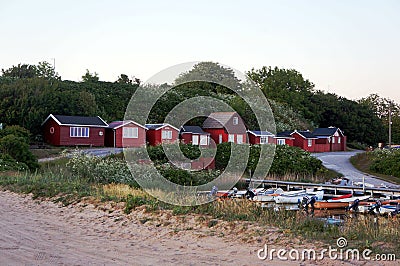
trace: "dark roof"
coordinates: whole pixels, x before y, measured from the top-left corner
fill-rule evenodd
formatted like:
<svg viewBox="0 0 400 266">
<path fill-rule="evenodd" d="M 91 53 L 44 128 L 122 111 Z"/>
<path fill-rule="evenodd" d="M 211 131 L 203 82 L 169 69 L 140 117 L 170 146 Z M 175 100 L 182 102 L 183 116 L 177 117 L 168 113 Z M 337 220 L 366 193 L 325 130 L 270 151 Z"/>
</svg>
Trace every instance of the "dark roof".
<svg viewBox="0 0 400 266">
<path fill-rule="evenodd" d="M 57 115 L 53 115 L 51 114 L 45 121 L 45 122 L 51 117 L 52 117 L 61 125 L 73 125 L 92 126 L 96 126 L 107 127 L 108 125 L 107 123 L 98 116 L 96 117 L 76 116 Z"/>
<path fill-rule="evenodd" d="M 308 139 L 312 139 L 316 138 L 315 134 L 314 136 L 312 132 L 308 131 L 294 131 L 292 134 L 296 132 L 303 136 L 304 138 Z"/>
<path fill-rule="evenodd" d="M 108 124 L 110 125 L 107 127 L 111 128 L 115 128 L 119 126 L 122 126 L 124 123 L 124 121 L 114 121 Z"/>
<path fill-rule="evenodd" d="M 145 124 L 145 127 L 148 129 L 152 129 L 154 130 L 160 128 L 164 126 L 164 124 Z"/>
<path fill-rule="evenodd" d="M 157 130 L 163 127 L 167 126 L 171 127 L 176 130 L 178 131 L 180 130 L 175 127 L 167 123 L 161 123 L 159 124 L 146 124 L 144 125 L 147 129 L 152 130 Z"/>
<path fill-rule="evenodd" d="M 276 134 L 276 137 L 291 137 L 291 134 L 294 132 L 292 131 L 282 131 L 284 132 L 280 132 Z"/>
<path fill-rule="evenodd" d="M 114 129 L 124 126 L 128 125 L 129 124 L 134 124 L 140 127 L 147 129 L 147 128 L 131 120 L 126 120 L 124 121 L 114 121 L 110 123 L 108 127 Z"/>
<path fill-rule="evenodd" d="M 210 134 L 205 132 L 204 132 L 201 127 L 197 126 L 183 126 L 181 129 L 180 133 L 187 133 L 204 134 Z"/>
<path fill-rule="evenodd" d="M 314 135 L 317 136 L 332 136 L 339 130 L 341 134 L 341 131 L 336 127 L 331 127 L 327 128 L 316 128 L 313 132 Z"/>
<path fill-rule="evenodd" d="M 273 134 L 267 131 L 247 131 L 250 133 L 256 136 L 273 136 Z"/>
<path fill-rule="evenodd" d="M 203 128 L 223 128 L 228 122 L 231 119 L 233 115 L 238 114 L 235 112 L 214 112 L 216 113 L 211 113 L 204 122 L 203 124 Z M 238 117 L 240 116 L 238 115 L 237 115 Z"/>
</svg>

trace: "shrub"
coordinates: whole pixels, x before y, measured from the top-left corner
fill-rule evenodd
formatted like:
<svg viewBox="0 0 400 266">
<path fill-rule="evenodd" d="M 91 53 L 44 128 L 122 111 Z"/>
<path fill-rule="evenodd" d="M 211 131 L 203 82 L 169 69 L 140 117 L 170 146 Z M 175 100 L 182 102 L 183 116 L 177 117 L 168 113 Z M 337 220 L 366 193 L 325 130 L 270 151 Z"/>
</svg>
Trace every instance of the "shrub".
<svg viewBox="0 0 400 266">
<path fill-rule="evenodd" d="M 30 141 L 30 136 L 31 136 L 30 132 L 26 129 L 20 126 L 16 125 L 11 125 L 13 126 L 8 126 L 6 127 L 2 130 L 0 130 L 0 138 L 4 137 L 8 135 L 14 135 L 14 136 L 22 138 L 28 145 Z"/>
<path fill-rule="evenodd" d="M 26 164 L 30 168 L 28 169 L 34 170 L 38 168 L 39 166 L 36 158 L 29 149 L 29 145 L 23 137 L 12 135 L 7 135 L 0 139 L 0 152 L 9 155 L 18 162 Z"/>
<path fill-rule="evenodd" d="M 23 163 L 20 163 L 18 162 L 9 155 L 7 154 L 0 154 L 0 172 L 3 171 L 25 171 L 29 169 L 27 165 Z"/>
<path fill-rule="evenodd" d="M 368 153 L 368 157 L 372 160 L 372 164 L 370 166 L 370 170 L 374 172 L 397 177 L 400 177 L 400 150 L 398 150 L 392 149 L 394 150 L 377 150 Z"/>
</svg>

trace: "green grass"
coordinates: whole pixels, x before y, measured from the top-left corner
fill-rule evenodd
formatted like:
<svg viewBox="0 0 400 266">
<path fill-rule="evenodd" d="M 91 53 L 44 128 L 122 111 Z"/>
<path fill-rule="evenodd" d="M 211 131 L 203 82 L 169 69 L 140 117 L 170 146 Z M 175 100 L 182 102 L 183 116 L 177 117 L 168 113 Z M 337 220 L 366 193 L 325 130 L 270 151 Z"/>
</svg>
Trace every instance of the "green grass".
<svg viewBox="0 0 400 266">
<path fill-rule="evenodd" d="M 360 153 L 350 158 L 350 161 L 354 167 L 358 170 L 375 176 L 382 180 L 390 182 L 396 184 L 400 184 L 400 179 L 396 177 L 388 175 L 386 175 L 374 172 L 370 170 L 370 167 L 372 163 L 372 160 L 368 157 L 367 153 Z"/>
</svg>

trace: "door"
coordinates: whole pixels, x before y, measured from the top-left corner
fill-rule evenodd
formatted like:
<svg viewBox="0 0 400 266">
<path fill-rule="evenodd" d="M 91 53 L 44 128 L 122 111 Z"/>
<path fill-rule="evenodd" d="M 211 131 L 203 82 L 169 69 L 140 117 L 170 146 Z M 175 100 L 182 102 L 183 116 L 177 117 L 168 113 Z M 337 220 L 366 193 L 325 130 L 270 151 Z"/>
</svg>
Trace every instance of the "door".
<svg viewBox="0 0 400 266">
<path fill-rule="evenodd" d="M 192 135 L 192 145 L 199 145 L 199 136 L 197 135 Z"/>
<path fill-rule="evenodd" d="M 208 145 L 208 136 L 206 135 L 200 135 L 200 145 L 204 145 L 202 146 Z"/>
</svg>

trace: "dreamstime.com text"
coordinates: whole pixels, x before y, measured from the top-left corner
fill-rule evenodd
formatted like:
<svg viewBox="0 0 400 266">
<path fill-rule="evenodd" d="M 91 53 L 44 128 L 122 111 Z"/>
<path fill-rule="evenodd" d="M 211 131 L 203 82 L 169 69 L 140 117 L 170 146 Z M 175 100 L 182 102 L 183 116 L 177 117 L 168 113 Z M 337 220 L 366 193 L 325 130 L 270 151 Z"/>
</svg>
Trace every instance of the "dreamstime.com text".
<svg viewBox="0 0 400 266">
<path fill-rule="evenodd" d="M 321 260 L 325 259 L 336 260 L 343 260 L 347 261 L 352 260 L 360 261 L 358 260 L 381 261 L 396 261 L 396 254 L 376 254 L 372 255 L 372 250 L 368 249 L 363 250 L 346 248 L 347 246 L 347 240 L 342 237 L 337 240 L 337 247 L 328 246 L 328 249 L 317 250 L 313 249 L 281 249 L 269 248 L 267 244 L 262 248 L 257 251 L 257 257 L 261 260 L 279 260 L 284 261 L 291 260 L 295 261 L 314 260 Z"/>
</svg>

